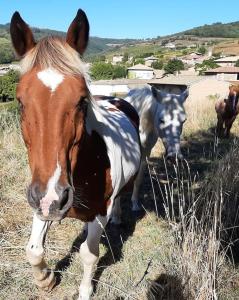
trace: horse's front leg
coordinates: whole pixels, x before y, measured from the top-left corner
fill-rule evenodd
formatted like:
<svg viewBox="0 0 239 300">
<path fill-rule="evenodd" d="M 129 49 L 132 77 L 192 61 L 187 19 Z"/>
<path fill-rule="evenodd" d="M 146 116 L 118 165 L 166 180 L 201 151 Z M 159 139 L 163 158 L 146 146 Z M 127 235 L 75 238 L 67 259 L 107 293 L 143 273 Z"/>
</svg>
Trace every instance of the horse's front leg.
<svg viewBox="0 0 239 300">
<path fill-rule="evenodd" d="M 80 257 L 83 264 L 84 270 L 83 277 L 79 289 L 79 300 L 89 300 L 93 291 L 92 279 L 96 265 L 98 261 L 99 257 L 99 244 L 102 233 L 107 222 L 107 217 L 97 216 L 93 222 L 88 222 L 88 234 L 85 242 L 81 244 L 80 251 Z"/>
<path fill-rule="evenodd" d="M 26 249 L 27 258 L 32 267 L 33 275 L 37 286 L 45 290 L 46 291 L 50 291 L 54 287 L 55 283 L 55 277 L 53 271 L 48 269 L 46 263 L 44 259 L 44 244 L 46 235 L 49 228 L 52 222 L 50 221 L 42 221 L 34 214 L 32 226 L 32 230 L 29 242 L 28 243 Z"/>
<path fill-rule="evenodd" d="M 236 117 L 232 117 L 231 119 L 225 121 L 225 137 L 228 138 L 229 138 L 230 134 L 230 132 L 232 125 L 235 120 Z"/>
<path fill-rule="evenodd" d="M 222 117 L 218 115 L 217 120 L 218 118 L 217 122 L 216 131 L 216 135 L 219 137 L 223 137 L 224 133 L 223 130 L 224 132 L 223 125 L 224 121 Z"/>
<path fill-rule="evenodd" d="M 131 197 L 132 207 L 132 211 L 140 211 L 141 209 L 141 207 L 139 199 L 139 193 L 140 189 L 143 179 L 143 178 L 146 162 L 144 157 L 144 161 L 143 158 L 140 164 L 140 167 L 136 178 L 134 184 L 133 192 Z"/>
<path fill-rule="evenodd" d="M 120 196 L 117 196 L 114 201 L 114 205 L 112 211 L 111 218 L 110 222 L 115 225 L 120 225 L 121 223 L 121 215 L 122 211 L 120 201 Z"/>
</svg>

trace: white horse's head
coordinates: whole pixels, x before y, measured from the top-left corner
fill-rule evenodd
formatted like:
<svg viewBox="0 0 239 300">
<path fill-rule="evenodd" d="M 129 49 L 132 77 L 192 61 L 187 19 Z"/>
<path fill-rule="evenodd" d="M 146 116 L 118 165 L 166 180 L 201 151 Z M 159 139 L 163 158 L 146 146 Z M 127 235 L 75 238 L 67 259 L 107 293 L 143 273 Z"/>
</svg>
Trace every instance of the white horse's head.
<svg viewBox="0 0 239 300">
<path fill-rule="evenodd" d="M 157 102 L 157 107 L 154 118 L 154 123 L 155 129 L 159 136 L 162 140 L 166 150 L 166 156 L 168 160 L 175 161 L 176 158 L 181 159 L 183 158 L 180 147 L 180 138 L 182 131 L 183 124 L 186 120 L 185 110 L 183 105 L 189 94 L 187 89 L 179 95 L 174 94 L 170 94 L 156 89 L 157 88 L 151 87 L 153 97 Z"/>
</svg>

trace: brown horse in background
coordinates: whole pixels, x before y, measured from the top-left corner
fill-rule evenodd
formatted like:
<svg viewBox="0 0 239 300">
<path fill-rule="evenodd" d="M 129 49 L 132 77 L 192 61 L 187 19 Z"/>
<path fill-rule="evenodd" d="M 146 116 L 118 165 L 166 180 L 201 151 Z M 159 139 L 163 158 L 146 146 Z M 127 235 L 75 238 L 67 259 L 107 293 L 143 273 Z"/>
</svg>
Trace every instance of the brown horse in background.
<svg viewBox="0 0 239 300">
<path fill-rule="evenodd" d="M 230 130 L 235 119 L 239 112 L 239 106 L 238 102 L 239 94 L 239 85 L 231 85 L 229 88 L 229 94 L 227 99 L 221 100 L 220 100 L 216 103 L 215 108 L 217 115 L 217 120 L 218 118 L 216 131 L 218 137 L 224 137 L 228 138 L 230 134 Z"/>
</svg>

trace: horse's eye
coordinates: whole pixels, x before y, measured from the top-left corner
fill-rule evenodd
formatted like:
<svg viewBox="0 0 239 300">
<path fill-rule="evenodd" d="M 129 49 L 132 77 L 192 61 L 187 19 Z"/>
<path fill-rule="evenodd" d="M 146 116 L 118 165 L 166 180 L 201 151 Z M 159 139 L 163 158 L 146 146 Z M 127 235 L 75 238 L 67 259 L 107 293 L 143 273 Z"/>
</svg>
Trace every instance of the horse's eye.
<svg viewBox="0 0 239 300">
<path fill-rule="evenodd" d="M 166 122 L 162 119 L 159 120 L 160 124 L 164 124 Z"/>
</svg>

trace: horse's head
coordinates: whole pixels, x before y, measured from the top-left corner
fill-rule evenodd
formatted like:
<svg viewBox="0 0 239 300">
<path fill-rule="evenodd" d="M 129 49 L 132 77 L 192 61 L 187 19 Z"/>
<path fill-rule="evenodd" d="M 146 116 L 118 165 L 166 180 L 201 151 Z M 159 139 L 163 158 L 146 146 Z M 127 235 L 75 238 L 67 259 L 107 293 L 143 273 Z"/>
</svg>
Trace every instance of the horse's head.
<svg viewBox="0 0 239 300">
<path fill-rule="evenodd" d="M 164 144 L 166 151 L 166 156 L 168 160 L 173 161 L 177 158 L 182 160 L 182 156 L 180 146 L 180 138 L 182 131 L 183 124 L 186 120 L 186 116 L 183 104 L 188 96 L 188 90 L 185 90 L 182 94 L 178 95 L 174 94 L 169 94 L 152 87 L 153 98 L 154 97 L 158 104 L 155 113 L 155 123 L 154 125 L 157 131 L 159 136 L 162 140 Z"/>
<path fill-rule="evenodd" d="M 32 180 L 28 190 L 28 201 L 42 219 L 51 220 L 59 220 L 63 218 L 73 203 L 73 196 L 72 175 L 76 162 L 78 151 L 84 132 L 84 117 L 89 93 L 86 81 L 87 75 L 84 69 L 84 65 L 80 58 L 87 46 L 89 34 L 89 23 L 84 12 L 80 9 L 68 30 L 66 39 L 54 37 L 47 37 L 36 43 L 31 30 L 16 11 L 13 15 L 10 28 L 12 42 L 16 52 L 22 59 L 22 74 L 17 89 L 17 98 L 19 102 L 21 114 L 21 125 L 23 137 L 27 148 Z"/>
<path fill-rule="evenodd" d="M 237 85 L 230 85 L 229 87 L 229 91 L 228 100 L 227 98 L 225 102 L 226 102 L 230 110 L 234 113 L 236 113 L 237 109 L 238 100 L 239 96 L 239 86 Z"/>
</svg>

